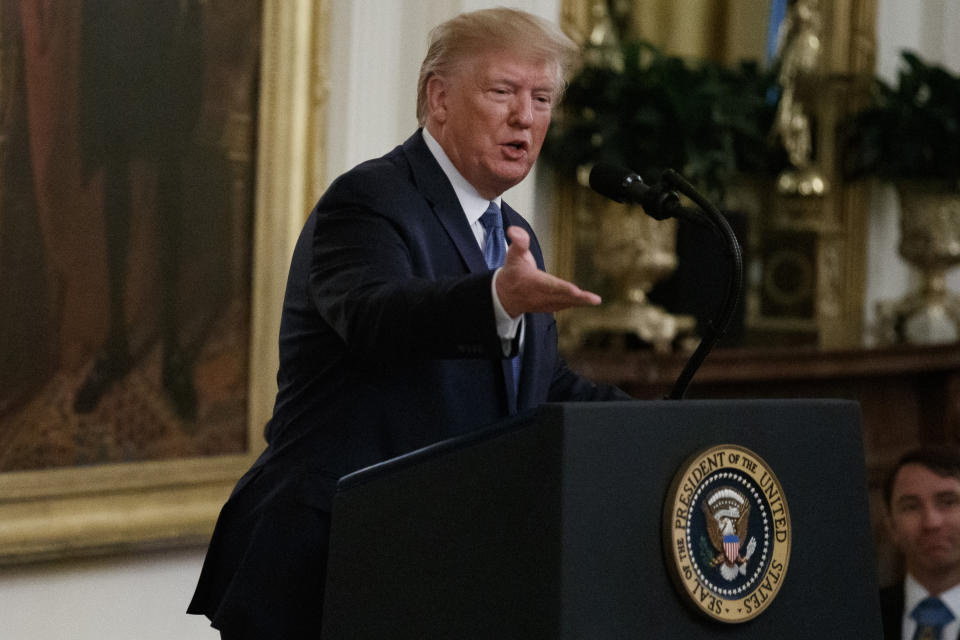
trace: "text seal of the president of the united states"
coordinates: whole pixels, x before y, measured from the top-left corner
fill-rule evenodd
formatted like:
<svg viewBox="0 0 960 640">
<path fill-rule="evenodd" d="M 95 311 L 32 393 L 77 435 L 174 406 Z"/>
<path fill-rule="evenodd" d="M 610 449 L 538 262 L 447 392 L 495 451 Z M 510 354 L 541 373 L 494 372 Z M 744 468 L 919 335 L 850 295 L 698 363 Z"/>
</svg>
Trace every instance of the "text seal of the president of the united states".
<svg viewBox="0 0 960 640">
<path fill-rule="evenodd" d="M 776 597 L 785 579 L 790 553 L 792 530 L 788 506 L 779 481 L 767 463 L 755 453 L 738 445 L 727 444 L 714 446 L 691 457 L 678 471 L 669 490 L 664 509 L 664 547 L 667 565 L 681 594 L 706 615 L 723 622 L 738 623 L 754 618 L 766 609 Z"/>
</svg>

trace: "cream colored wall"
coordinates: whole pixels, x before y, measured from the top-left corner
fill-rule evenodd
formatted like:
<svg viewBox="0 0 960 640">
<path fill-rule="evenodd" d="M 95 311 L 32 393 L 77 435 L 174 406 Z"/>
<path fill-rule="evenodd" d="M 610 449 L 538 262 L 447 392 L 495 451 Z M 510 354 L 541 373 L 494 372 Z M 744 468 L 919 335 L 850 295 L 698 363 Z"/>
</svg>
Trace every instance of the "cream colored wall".
<svg viewBox="0 0 960 640">
<path fill-rule="evenodd" d="M 143 553 L 125 557 L 85 559 L 46 564 L 3 568 L 0 575 L 0 637 L 9 640 L 215 640 L 220 636 L 203 617 L 184 615 L 203 557 L 201 549 Z"/>
</svg>

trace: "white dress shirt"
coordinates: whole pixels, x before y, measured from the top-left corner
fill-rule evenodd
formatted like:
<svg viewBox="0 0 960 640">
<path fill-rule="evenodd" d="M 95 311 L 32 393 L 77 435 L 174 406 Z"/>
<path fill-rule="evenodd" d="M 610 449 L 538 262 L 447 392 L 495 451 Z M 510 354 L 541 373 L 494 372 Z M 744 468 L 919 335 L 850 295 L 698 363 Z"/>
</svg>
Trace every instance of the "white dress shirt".
<svg viewBox="0 0 960 640">
<path fill-rule="evenodd" d="M 918 603 L 931 594 L 908 573 L 904 581 L 904 608 L 902 624 L 902 639 L 907 640 L 912 640 L 918 624 L 910 615 Z M 945 592 L 941 593 L 938 597 L 954 615 L 954 620 L 947 624 L 941 633 L 941 637 L 945 640 L 957 637 L 960 630 L 960 583 Z"/>
<path fill-rule="evenodd" d="M 475 188 L 463 177 L 450 160 L 441 146 L 424 127 L 423 134 L 425 143 L 450 181 L 480 248 L 483 252 L 486 233 L 479 220 L 491 202 L 480 195 Z M 500 271 L 499 267 L 494 274 L 491 285 L 491 291 L 498 334 L 503 344 L 504 355 L 509 354 L 512 342 L 522 324 L 522 315 L 515 318 L 511 317 L 503 307 L 496 290 L 496 281 Z M 494 201 L 501 207 L 501 199 L 499 195 Z M 521 332 L 521 349 L 523 337 Z"/>
</svg>

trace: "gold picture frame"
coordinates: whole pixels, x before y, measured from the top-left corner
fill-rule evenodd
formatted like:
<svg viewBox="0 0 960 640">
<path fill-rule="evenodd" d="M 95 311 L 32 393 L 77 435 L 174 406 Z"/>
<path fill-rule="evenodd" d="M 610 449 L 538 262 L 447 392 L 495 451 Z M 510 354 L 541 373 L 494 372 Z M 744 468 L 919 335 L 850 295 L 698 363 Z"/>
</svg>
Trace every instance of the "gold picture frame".
<svg viewBox="0 0 960 640">
<path fill-rule="evenodd" d="M 322 182 L 326 94 L 326 38 L 329 28 L 329 3 L 325 0 L 264 0 L 262 38 L 252 277 L 252 301 L 248 407 L 248 452 L 232 455 L 0 473 L 0 564 L 5 564 L 169 546 L 202 545 L 208 540 L 217 516 L 237 478 L 247 469 L 263 447 L 262 429 L 272 410 L 277 362 L 276 339 L 289 256 L 304 219 Z"/>
</svg>

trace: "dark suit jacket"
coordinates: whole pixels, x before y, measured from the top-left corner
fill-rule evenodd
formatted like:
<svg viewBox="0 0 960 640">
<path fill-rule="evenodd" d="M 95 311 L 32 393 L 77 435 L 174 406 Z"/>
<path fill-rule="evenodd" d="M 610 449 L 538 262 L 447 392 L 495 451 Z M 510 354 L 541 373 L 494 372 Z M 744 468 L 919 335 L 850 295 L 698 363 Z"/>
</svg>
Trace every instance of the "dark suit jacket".
<svg viewBox="0 0 960 640">
<path fill-rule="evenodd" d="M 452 187 L 418 132 L 384 157 L 363 163 L 335 181 L 308 218 L 294 251 L 286 288 L 280 334 L 280 365 L 274 414 L 266 429 L 267 450 L 238 484 L 220 517 L 190 611 L 208 615 L 219 629 L 236 631 L 232 637 L 295 637 L 318 632 L 329 513 L 337 479 L 349 472 L 497 421 L 547 401 L 580 401 L 628 398 L 616 388 L 591 383 L 570 371 L 558 356 L 556 325 L 552 314 L 526 314 L 520 391 L 514 395 L 511 369 L 496 331 L 489 270 Z M 528 223 L 507 205 L 503 205 L 504 226 L 519 225 L 531 235 L 531 249 L 542 269 L 542 252 Z"/>
<path fill-rule="evenodd" d="M 904 602 L 904 587 L 902 582 L 880 589 L 880 606 L 883 630 L 885 640 L 900 640 L 902 631 L 902 621 Z"/>
<path fill-rule="evenodd" d="M 901 640 L 903 611 L 904 607 L 904 584 L 900 582 L 880 590 L 880 604 L 882 623 L 885 640 Z M 960 633 L 956 639 L 960 640 Z"/>
</svg>

